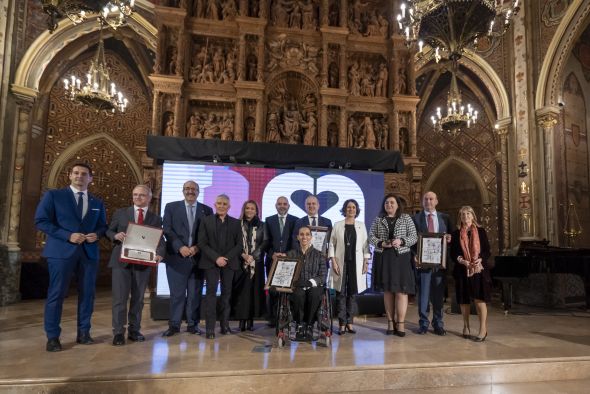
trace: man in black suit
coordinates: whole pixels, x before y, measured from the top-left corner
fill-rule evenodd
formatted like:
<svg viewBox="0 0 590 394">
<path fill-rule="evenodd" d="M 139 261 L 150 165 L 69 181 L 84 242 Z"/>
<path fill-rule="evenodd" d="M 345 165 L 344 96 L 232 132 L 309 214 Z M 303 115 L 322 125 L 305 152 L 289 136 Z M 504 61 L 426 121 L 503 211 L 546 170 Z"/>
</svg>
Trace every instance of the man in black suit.
<svg viewBox="0 0 590 394">
<path fill-rule="evenodd" d="M 217 197 L 215 203 L 216 214 L 203 219 L 198 234 L 198 245 L 202 253 L 198 267 L 204 270 L 207 284 L 206 297 L 206 338 L 211 339 L 216 338 L 214 333 L 216 317 L 216 293 L 218 284 L 221 278 L 221 302 L 222 308 L 220 321 L 221 333 L 226 334 L 232 333 L 229 326 L 230 301 L 234 276 L 241 268 L 240 258 L 243 248 L 242 228 L 239 220 L 229 216 L 230 201 L 228 196 L 222 194 Z"/>
<path fill-rule="evenodd" d="M 163 226 L 161 216 L 147 211 L 152 197 L 152 191 L 148 186 L 140 184 L 135 187 L 132 192 L 133 206 L 119 209 L 114 213 L 106 235 L 115 244 L 109 262 L 109 266 L 112 270 L 112 306 L 113 346 L 121 346 L 125 344 L 125 326 L 128 322 L 128 340 L 136 342 L 142 342 L 146 339 L 140 331 L 145 289 L 146 289 L 152 269 L 146 265 L 129 264 L 120 260 L 122 244 L 125 239 L 129 223 L 159 227 Z M 157 252 L 156 261 L 160 261 L 165 253 L 165 245 L 161 239 Z M 127 302 L 130 296 L 129 314 L 127 308 Z"/>
<path fill-rule="evenodd" d="M 282 196 L 277 199 L 275 206 L 278 213 L 266 218 L 265 225 L 265 236 L 268 242 L 268 248 L 265 263 L 266 273 L 268 274 L 272 265 L 273 258 L 279 253 L 285 253 L 291 249 L 292 243 L 292 234 L 297 217 L 287 213 L 290 207 L 288 199 Z M 275 309 L 276 301 L 276 295 L 273 293 L 269 293 L 269 325 L 274 325 L 275 317 L 276 313 Z"/>
<path fill-rule="evenodd" d="M 307 215 L 297 220 L 294 227 L 292 235 L 293 241 L 294 242 L 293 247 L 298 246 L 298 240 L 297 240 L 299 229 L 303 226 L 316 226 L 327 227 L 330 232 L 332 228 L 332 223 L 330 219 L 324 217 L 319 215 L 320 204 L 318 198 L 314 195 L 310 195 L 305 199 L 305 204 Z"/>
<path fill-rule="evenodd" d="M 435 268 L 431 268 L 417 267 L 418 274 L 419 296 L 419 327 L 418 334 L 427 334 L 430 323 L 429 318 L 429 309 L 430 302 L 432 303 L 433 315 L 432 324 L 435 335 L 446 336 L 446 330 L 444 329 L 443 316 L 445 277 L 446 270 Z M 429 191 L 424 194 L 422 201 L 423 210 L 416 214 L 413 218 L 417 231 L 423 233 L 447 233 L 447 242 L 450 242 L 450 233 L 452 229 L 449 215 L 435 210 L 438 203 L 437 195 L 433 191 Z"/>
<path fill-rule="evenodd" d="M 203 281 L 203 274 L 198 268 L 198 260 L 200 256 L 197 240 L 198 229 L 204 217 L 212 215 L 212 208 L 197 201 L 200 189 L 198 184 L 193 181 L 186 181 L 183 186 L 184 200 L 168 203 L 165 208 L 163 223 L 164 234 L 166 238 L 166 255 L 165 259 L 168 282 L 170 290 L 170 312 L 169 327 L 162 335 L 167 337 L 179 333 L 183 311 L 186 310 L 187 332 L 195 334 L 201 334 L 198 325 L 200 318 L 200 309 Z"/>
</svg>

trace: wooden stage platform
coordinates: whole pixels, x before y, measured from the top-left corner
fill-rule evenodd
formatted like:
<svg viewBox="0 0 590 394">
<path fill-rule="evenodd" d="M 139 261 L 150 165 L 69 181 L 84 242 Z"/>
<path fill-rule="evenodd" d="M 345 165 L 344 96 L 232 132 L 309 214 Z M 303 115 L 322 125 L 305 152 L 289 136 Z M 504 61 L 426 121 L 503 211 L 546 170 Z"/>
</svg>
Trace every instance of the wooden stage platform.
<svg viewBox="0 0 590 394">
<path fill-rule="evenodd" d="M 144 333 L 148 340 L 143 343 L 129 343 L 122 347 L 112 347 L 110 304 L 110 293 L 102 293 L 97 297 L 92 333 L 97 343 L 89 346 L 76 344 L 76 295 L 65 301 L 62 340 L 65 349 L 60 353 L 46 353 L 43 326 L 43 300 L 28 301 L 0 309 L 0 393 L 198 393 L 234 393 L 257 392 L 261 393 L 380 392 L 394 390 L 405 392 L 439 389 L 443 392 L 491 392 L 490 387 L 527 382 L 552 382 L 554 388 L 572 388 L 562 392 L 585 392 L 590 378 L 590 313 L 583 311 L 530 310 L 526 313 L 505 315 L 499 308 L 491 307 L 489 317 L 489 336 L 483 344 L 461 338 L 462 321 L 459 315 L 444 314 L 448 334 L 442 337 L 429 333 L 423 336 L 417 334 L 417 313 L 414 305 L 408 310 L 407 337 L 384 336 L 387 320 L 383 317 L 360 317 L 356 319 L 357 335 L 334 336 L 332 348 L 323 348 L 307 343 L 294 343 L 282 349 L 272 348 L 274 330 L 257 321 L 254 332 L 220 335 L 214 340 L 186 333 L 165 339 L 160 336 L 167 322 L 149 320 L 149 304 L 144 309 Z M 477 329 L 477 317 L 472 315 L 472 328 Z"/>
</svg>

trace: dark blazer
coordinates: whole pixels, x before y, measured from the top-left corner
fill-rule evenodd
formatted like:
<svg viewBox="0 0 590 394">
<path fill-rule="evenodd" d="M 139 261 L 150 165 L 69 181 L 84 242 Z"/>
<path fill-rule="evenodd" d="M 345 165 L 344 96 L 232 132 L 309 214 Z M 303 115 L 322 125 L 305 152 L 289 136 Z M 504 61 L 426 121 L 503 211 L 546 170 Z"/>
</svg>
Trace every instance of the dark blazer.
<svg viewBox="0 0 590 394">
<path fill-rule="evenodd" d="M 50 258 L 68 258 L 72 256 L 79 245 L 69 242 L 69 238 L 72 233 L 96 233 L 99 238 L 103 236 L 107 228 L 105 208 L 103 202 L 88 192 L 88 210 L 83 219 L 78 215 L 76 197 L 69 186 L 62 189 L 50 190 L 45 193 L 37 208 L 35 215 L 35 224 L 39 230 L 47 235 L 46 244 L 43 251 L 43 256 Z M 91 243 L 86 242 L 82 244 L 88 258 L 92 260 L 99 260 L 99 241 Z"/>
<path fill-rule="evenodd" d="M 288 258 L 298 259 L 302 261 L 303 265 L 299 276 L 299 280 L 307 281 L 311 279 L 315 281 L 317 286 L 326 286 L 327 270 L 326 259 L 319 251 L 310 246 L 304 255 L 298 245 L 297 249 L 290 250 L 287 254 Z"/>
<path fill-rule="evenodd" d="M 437 215 L 438 219 L 439 229 L 438 229 L 440 233 L 451 233 L 454 229 L 452 226 L 449 215 L 445 213 L 437 211 Z M 423 210 L 413 216 L 413 220 L 415 224 L 416 228 L 418 232 L 424 233 L 428 232 L 427 215 Z"/>
<path fill-rule="evenodd" d="M 110 223 L 106 232 L 106 236 L 113 242 L 114 246 L 108 265 L 110 267 L 121 266 L 126 267 L 129 263 L 121 262 L 119 260 L 122 246 L 122 242 L 115 239 L 115 235 L 120 232 L 126 232 L 129 223 L 135 223 L 135 217 L 134 206 L 124 208 L 120 208 L 114 213 Z M 162 221 L 161 217 L 147 210 L 146 207 L 144 218 L 144 225 L 155 227 L 162 227 Z M 164 257 L 166 251 L 164 241 L 162 237 L 158 246 L 157 253 L 159 256 Z"/>
<path fill-rule="evenodd" d="M 463 252 L 460 241 L 460 230 L 456 229 L 452 234 L 452 237 L 450 245 L 450 257 L 455 263 L 453 272 L 454 276 L 466 276 L 467 268 L 463 265 L 457 262 L 459 256 L 463 257 Z M 485 275 L 489 275 L 489 270 L 488 261 L 491 255 L 491 250 L 487 234 L 484 228 L 479 226 L 477 227 L 480 243 L 480 256 L 482 259 L 482 265 L 484 268 Z"/>
<path fill-rule="evenodd" d="M 199 261 L 199 268 L 204 269 L 217 268 L 216 261 L 218 257 L 223 256 L 228 259 L 228 267 L 233 270 L 239 270 L 240 266 L 241 254 L 243 250 L 243 243 L 241 223 L 238 219 L 226 215 L 227 225 L 226 241 L 223 245 L 218 241 L 216 231 L 216 222 L 218 219 L 218 215 L 211 215 L 202 219 L 199 227 L 198 240 L 198 246 L 201 252 L 201 257 Z"/>
<path fill-rule="evenodd" d="M 293 235 L 293 248 L 300 246 L 297 239 L 298 232 L 301 227 L 305 225 L 309 225 L 308 215 L 307 215 L 297 220 L 294 226 L 293 232 L 292 237 Z M 330 219 L 318 215 L 318 226 L 327 227 L 330 232 L 332 228 L 332 223 Z"/>
<path fill-rule="evenodd" d="M 213 214 L 212 208 L 199 202 L 196 203 L 195 222 L 192 237 L 192 244 L 189 245 L 190 230 L 188 223 L 187 212 L 185 200 L 166 203 L 163 221 L 163 228 L 166 239 L 166 251 L 168 255 L 172 256 L 176 255 L 180 256 L 179 249 L 183 246 L 192 246 L 197 244 L 198 229 L 203 218 Z"/>
<path fill-rule="evenodd" d="M 284 227 L 282 235 L 280 232 L 279 215 L 277 214 L 267 217 L 265 224 L 265 234 L 268 244 L 267 254 L 271 256 L 274 252 L 285 253 L 292 248 L 292 236 L 295 224 L 298 219 L 294 216 L 289 214 L 286 215 Z"/>
</svg>

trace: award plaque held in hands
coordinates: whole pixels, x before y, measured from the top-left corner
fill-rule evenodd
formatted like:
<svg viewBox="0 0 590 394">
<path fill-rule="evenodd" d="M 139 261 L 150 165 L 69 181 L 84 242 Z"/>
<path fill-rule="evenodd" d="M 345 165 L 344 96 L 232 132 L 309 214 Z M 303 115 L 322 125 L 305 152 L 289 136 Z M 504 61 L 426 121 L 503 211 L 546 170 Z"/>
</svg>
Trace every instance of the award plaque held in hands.
<svg viewBox="0 0 590 394">
<path fill-rule="evenodd" d="M 299 259 L 290 259 L 285 257 L 281 257 L 274 260 L 265 286 L 265 290 L 272 288 L 279 292 L 293 293 L 294 283 L 299 279 L 302 263 Z"/>
<path fill-rule="evenodd" d="M 319 251 L 325 256 L 327 256 L 328 248 L 328 242 L 330 238 L 330 232 L 328 227 L 320 226 L 309 226 L 311 231 L 312 239 L 311 243 L 313 247 Z"/>
<path fill-rule="evenodd" d="M 154 227 L 132 223 L 129 223 L 121 250 L 120 261 L 126 263 L 153 266 L 157 266 L 158 262 L 156 260 L 157 255 L 156 251 L 163 232 L 162 228 Z"/>
<path fill-rule="evenodd" d="M 418 239 L 418 247 L 417 262 L 418 268 L 446 268 L 447 245 L 446 238 L 444 233 L 420 233 Z"/>
</svg>

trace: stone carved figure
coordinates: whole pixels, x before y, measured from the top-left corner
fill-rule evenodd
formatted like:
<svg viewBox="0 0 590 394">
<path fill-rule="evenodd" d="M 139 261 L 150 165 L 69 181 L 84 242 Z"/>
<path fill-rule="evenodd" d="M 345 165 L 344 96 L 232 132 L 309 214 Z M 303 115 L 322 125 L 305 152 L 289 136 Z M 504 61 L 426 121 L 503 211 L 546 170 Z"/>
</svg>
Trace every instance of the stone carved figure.
<svg viewBox="0 0 590 394">
<path fill-rule="evenodd" d="M 334 123 L 330 123 L 328 126 L 328 146 L 335 147 L 339 146 L 338 145 L 338 126 Z"/>
<path fill-rule="evenodd" d="M 380 149 L 384 149 L 383 150 L 387 149 L 388 144 L 387 143 L 389 136 L 389 127 L 387 118 L 384 118 L 382 122 L 382 131 L 381 136 Z"/>
<path fill-rule="evenodd" d="M 376 14 L 372 14 L 368 22 L 365 33 L 363 35 L 366 37 L 378 37 L 382 36 L 381 27 L 380 25 Z"/>
<path fill-rule="evenodd" d="M 317 128 L 318 124 L 317 117 L 315 111 L 307 111 L 307 117 L 306 121 L 301 124 L 305 131 L 304 134 L 304 145 L 315 145 L 316 138 L 317 134 Z"/>
<path fill-rule="evenodd" d="M 320 48 L 315 46 L 290 40 L 286 38 L 286 34 L 280 34 L 276 40 L 270 40 L 267 44 L 267 60 L 268 58 L 267 68 L 268 72 L 272 72 L 279 68 L 287 68 L 296 67 L 303 71 L 307 71 L 311 73 L 315 76 L 319 73 L 318 63 L 321 52 Z"/>
<path fill-rule="evenodd" d="M 361 76 L 359 70 L 359 65 L 357 61 L 350 66 L 348 73 L 348 81 L 349 91 L 352 96 L 361 96 L 360 80 Z"/>
<path fill-rule="evenodd" d="M 301 28 L 302 18 L 302 12 L 300 4 L 301 3 L 297 1 L 293 1 L 292 4 L 292 9 L 289 15 L 289 22 L 288 26 L 291 28 L 295 28 L 299 29 Z"/>
<path fill-rule="evenodd" d="M 408 129 L 404 128 L 400 128 L 399 133 L 399 150 L 402 154 L 407 155 L 409 155 L 409 136 Z"/>
<path fill-rule="evenodd" d="M 358 136 L 357 129 L 357 125 L 353 117 L 352 116 L 348 118 L 347 131 L 347 141 L 348 147 L 357 147 L 357 142 Z"/>
<path fill-rule="evenodd" d="M 382 13 L 378 13 L 376 10 L 375 12 L 377 15 L 377 17 L 379 25 L 379 30 L 381 34 L 384 38 L 387 38 L 389 33 L 389 23 Z"/>
<path fill-rule="evenodd" d="M 175 74 L 176 72 L 178 51 L 176 46 L 169 46 L 168 50 L 168 54 L 167 58 L 168 62 L 168 73 L 171 74 Z"/>
<path fill-rule="evenodd" d="M 302 19 L 302 28 L 307 30 L 311 29 L 315 29 L 317 26 L 317 21 L 315 15 L 314 4 L 312 0 L 307 0 L 299 2 L 302 13 L 303 14 Z"/>
<path fill-rule="evenodd" d="M 283 112 L 283 122 L 282 124 L 284 137 L 292 144 L 296 144 L 301 142 L 301 129 L 303 121 L 303 118 L 301 113 L 297 107 L 297 103 L 295 99 L 291 99 Z"/>
<path fill-rule="evenodd" d="M 164 136 L 175 136 L 174 126 L 175 116 L 174 118 L 174 113 L 170 112 L 169 111 L 166 115 L 166 119 L 164 129 Z"/>
<path fill-rule="evenodd" d="M 336 27 L 340 25 L 339 16 L 340 12 L 339 1 L 334 1 L 329 5 L 328 20 L 329 26 L 333 26 Z"/>
<path fill-rule="evenodd" d="M 364 2 L 364 3 L 360 0 L 353 0 L 350 8 L 349 27 L 352 33 L 360 34 L 364 31 L 363 20 L 366 19 L 365 10 L 369 4 L 369 2 Z"/>
<path fill-rule="evenodd" d="M 219 7 L 218 0 L 207 0 L 206 10 L 205 14 L 207 18 L 215 20 L 219 20 Z"/>
<path fill-rule="evenodd" d="M 253 117 L 249 117 L 245 120 L 244 124 L 244 128 L 246 135 L 247 141 L 252 142 L 254 141 L 255 137 L 255 120 Z"/>
<path fill-rule="evenodd" d="M 372 81 L 372 77 L 370 71 L 370 66 L 367 66 L 363 71 L 362 73 L 360 85 L 360 92 L 362 96 L 373 97 L 374 97 L 374 85 Z"/>
<path fill-rule="evenodd" d="M 222 20 L 234 20 L 238 13 L 238 11 L 236 5 L 235 0 L 224 0 L 222 4 L 221 10 Z"/>
<path fill-rule="evenodd" d="M 399 68 L 398 73 L 398 80 L 397 93 L 403 95 L 408 93 L 407 90 L 407 81 L 406 70 L 403 66 Z"/>
<path fill-rule="evenodd" d="M 257 76 L 258 62 L 257 57 L 253 54 L 252 53 L 247 57 L 246 68 L 247 80 L 250 81 L 255 81 L 257 80 Z"/>
<path fill-rule="evenodd" d="M 364 136 L 365 142 L 365 147 L 369 149 L 375 149 L 375 143 L 376 141 L 373 122 L 369 116 L 365 116 L 363 121 L 360 126 L 360 134 Z"/>
<path fill-rule="evenodd" d="M 380 63 L 379 70 L 377 76 L 375 90 L 375 96 L 382 97 L 387 97 L 387 89 L 388 71 L 385 63 Z"/>
<path fill-rule="evenodd" d="M 333 88 L 339 88 L 339 69 L 338 65 L 334 62 L 331 62 L 328 68 L 328 87 Z"/>
<path fill-rule="evenodd" d="M 195 114 L 191 115 L 188 123 L 187 124 L 187 128 L 186 133 L 189 138 L 202 138 L 202 134 L 200 134 L 201 128 L 201 120 L 199 116 L 195 113 Z"/>
<path fill-rule="evenodd" d="M 259 0 L 250 0 L 248 3 L 248 16 L 251 17 L 259 17 L 259 11 L 260 5 Z"/>
<path fill-rule="evenodd" d="M 225 60 L 222 47 L 217 47 L 213 56 L 213 62 L 212 60 L 213 68 L 213 72 L 216 80 L 217 78 L 218 80 L 225 68 Z"/>
<path fill-rule="evenodd" d="M 225 114 L 221 123 L 221 140 L 228 141 L 233 140 L 234 124 L 233 115 L 229 114 Z"/>
<path fill-rule="evenodd" d="M 267 121 L 267 142 L 272 143 L 282 143 L 281 132 L 279 122 L 279 115 L 276 111 L 271 113 L 269 113 Z"/>
<path fill-rule="evenodd" d="M 203 125 L 204 129 L 204 138 L 213 139 L 219 139 L 221 136 L 221 130 L 219 125 L 217 121 L 216 115 L 210 112 L 206 120 Z"/>
</svg>

